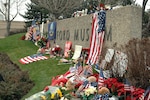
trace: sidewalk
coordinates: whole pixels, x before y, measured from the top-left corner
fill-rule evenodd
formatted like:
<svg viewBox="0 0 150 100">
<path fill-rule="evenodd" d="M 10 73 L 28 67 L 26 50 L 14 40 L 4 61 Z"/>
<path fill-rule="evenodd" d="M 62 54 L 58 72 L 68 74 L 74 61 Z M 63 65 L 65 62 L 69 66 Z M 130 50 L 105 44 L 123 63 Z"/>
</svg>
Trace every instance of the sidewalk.
<svg viewBox="0 0 150 100">
<path fill-rule="evenodd" d="M 73 98 L 70 100 L 82 100 L 78 98 L 77 98 Z"/>
</svg>

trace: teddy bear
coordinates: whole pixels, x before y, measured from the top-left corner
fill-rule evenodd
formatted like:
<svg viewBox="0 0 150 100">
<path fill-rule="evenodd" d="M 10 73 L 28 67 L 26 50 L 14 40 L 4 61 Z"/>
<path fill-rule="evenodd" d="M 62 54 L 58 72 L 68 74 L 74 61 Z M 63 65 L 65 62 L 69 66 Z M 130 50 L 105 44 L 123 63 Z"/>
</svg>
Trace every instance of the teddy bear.
<svg viewBox="0 0 150 100">
<path fill-rule="evenodd" d="M 89 76 L 87 80 L 91 83 L 92 82 L 96 82 L 97 80 L 98 79 L 94 76 Z"/>
<path fill-rule="evenodd" d="M 107 94 L 111 93 L 110 92 L 110 91 L 107 87 L 103 87 L 99 89 L 98 90 L 98 94 L 102 95 Z"/>
<path fill-rule="evenodd" d="M 95 88 L 93 87 L 97 87 L 97 78 L 94 76 L 89 76 L 86 81 L 82 82 L 84 83 L 80 85 L 80 86 L 75 93 L 76 96 L 79 97 L 81 96 L 82 92 L 84 92 L 85 89 L 92 87 Z"/>
<path fill-rule="evenodd" d="M 96 100 L 98 100 L 102 98 L 104 98 L 108 100 L 109 98 L 110 90 L 106 87 L 101 87 L 101 88 L 97 90 L 97 95 L 95 97 Z"/>
<path fill-rule="evenodd" d="M 66 90 L 71 90 L 75 89 L 75 84 L 70 80 L 69 79 L 66 83 Z"/>
</svg>

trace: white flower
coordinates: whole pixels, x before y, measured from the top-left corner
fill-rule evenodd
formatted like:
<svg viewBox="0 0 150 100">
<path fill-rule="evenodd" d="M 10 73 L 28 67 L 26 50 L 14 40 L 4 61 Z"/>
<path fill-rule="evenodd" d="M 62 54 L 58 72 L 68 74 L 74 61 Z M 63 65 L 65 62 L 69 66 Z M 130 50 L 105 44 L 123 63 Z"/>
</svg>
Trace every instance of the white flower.
<svg viewBox="0 0 150 100">
<path fill-rule="evenodd" d="M 93 94 L 97 92 L 96 87 L 90 86 L 88 88 L 84 90 L 84 94 L 87 96 L 90 96 L 88 95 Z"/>
</svg>

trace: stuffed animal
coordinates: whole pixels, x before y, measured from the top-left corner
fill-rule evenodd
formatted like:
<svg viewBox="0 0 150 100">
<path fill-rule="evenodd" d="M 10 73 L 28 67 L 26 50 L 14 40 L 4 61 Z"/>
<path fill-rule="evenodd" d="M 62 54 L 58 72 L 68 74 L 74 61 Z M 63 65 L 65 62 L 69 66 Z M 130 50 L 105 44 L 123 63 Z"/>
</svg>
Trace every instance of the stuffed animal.
<svg viewBox="0 0 150 100">
<path fill-rule="evenodd" d="M 98 94 L 102 95 L 107 94 L 111 93 L 110 92 L 110 91 L 107 87 L 103 87 L 98 90 Z"/>
<path fill-rule="evenodd" d="M 79 87 L 82 83 L 83 84 L 84 81 L 88 80 L 87 78 L 89 77 L 89 81 L 92 82 L 92 81 L 96 81 L 96 78 L 94 76 L 90 77 L 88 76 L 91 76 L 91 74 L 89 70 L 89 66 L 84 66 L 80 73 L 79 73 L 77 77 L 74 73 L 74 76 L 70 77 L 66 83 L 66 87 L 67 89 L 65 90 L 72 90 Z M 76 73 L 76 72 L 77 71 L 73 72 Z"/>
<path fill-rule="evenodd" d="M 109 96 L 110 92 L 108 88 L 106 87 L 101 87 L 101 88 L 97 90 L 97 95 L 95 96 L 95 100 L 103 100 L 104 97 L 106 99 L 104 100 L 109 100 Z"/>
<path fill-rule="evenodd" d="M 80 97 L 82 93 L 83 91 L 84 93 L 84 90 L 90 87 L 97 87 L 97 78 L 95 76 L 91 76 L 89 77 L 88 77 L 86 81 L 83 82 L 83 84 L 81 84 L 79 88 L 77 90 L 75 94 L 77 97 Z M 90 90 L 91 91 L 89 88 L 88 93 L 89 91 Z"/>
<path fill-rule="evenodd" d="M 74 82 L 74 78 L 75 80 L 74 75 L 75 74 L 71 74 L 74 76 L 68 77 L 68 81 L 67 79 L 65 86 L 65 90 L 71 90 L 75 89 L 75 85 L 76 85 Z M 73 71 L 73 73 L 74 73 L 74 72 Z"/>
<path fill-rule="evenodd" d="M 90 76 L 90 78 L 89 76 L 87 80 L 91 83 L 92 82 L 96 82 L 97 80 L 98 79 L 94 76 Z"/>
<path fill-rule="evenodd" d="M 70 80 L 69 79 L 66 83 L 66 90 L 71 90 L 75 89 L 75 84 Z"/>
<path fill-rule="evenodd" d="M 81 75 L 85 77 L 86 78 L 87 78 L 93 75 L 93 71 L 90 67 L 92 66 L 87 65 L 83 67 L 83 72 L 82 70 Z"/>
</svg>

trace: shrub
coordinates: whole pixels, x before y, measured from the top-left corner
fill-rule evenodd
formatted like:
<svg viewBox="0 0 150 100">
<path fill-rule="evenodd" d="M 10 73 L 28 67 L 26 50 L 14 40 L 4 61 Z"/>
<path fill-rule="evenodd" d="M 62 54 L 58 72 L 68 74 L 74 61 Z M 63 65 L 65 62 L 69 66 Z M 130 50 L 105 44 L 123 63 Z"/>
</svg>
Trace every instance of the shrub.
<svg viewBox="0 0 150 100">
<path fill-rule="evenodd" d="M 144 38 L 140 40 L 138 39 L 133 39 L 128 42 L 129 43 L 125 45 L 126 52 L 128 57 L 128 68 L 126 77 L 129 79 L 132 84 L 133 85 L 137 87 L 141 87 L 141 88 L 145 89 L 149 86 L 150 82 L 150 70 L 147 68 L 150 68 L 150 40 L 148 38 Z"/>
<path fill-rule="evenodd" d="M 18 67 L 20 66 L 18 66 L 11 61 L 7 54 L 0 53 L 0 99 L 5 100 L 20 100 L 22 97 L 23 96 L 28 93 L 28 92 L 34 85 L 34 84 L 29 78 L 28 73 L 27 71 L 23 71 Z"/>
</svg>

